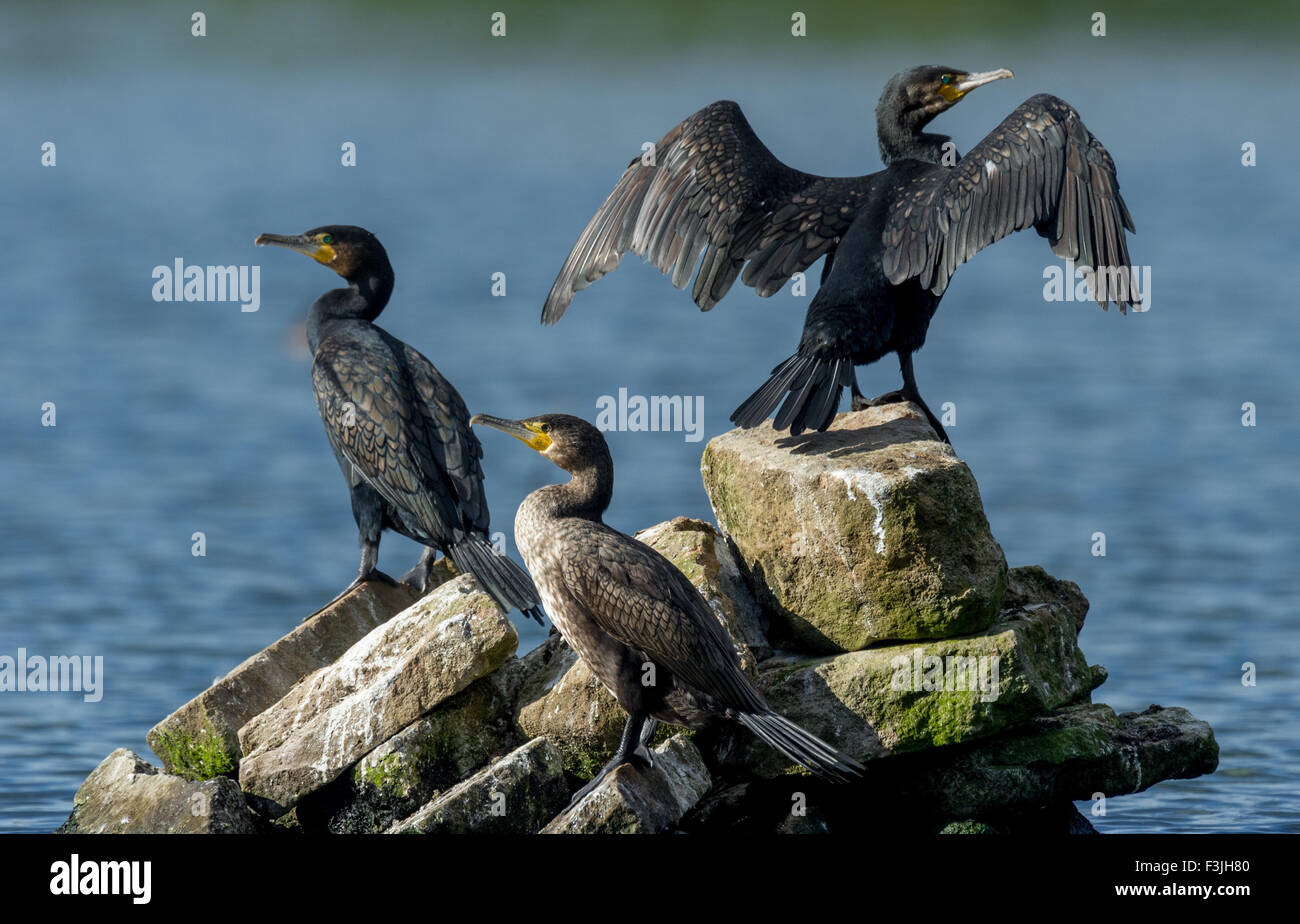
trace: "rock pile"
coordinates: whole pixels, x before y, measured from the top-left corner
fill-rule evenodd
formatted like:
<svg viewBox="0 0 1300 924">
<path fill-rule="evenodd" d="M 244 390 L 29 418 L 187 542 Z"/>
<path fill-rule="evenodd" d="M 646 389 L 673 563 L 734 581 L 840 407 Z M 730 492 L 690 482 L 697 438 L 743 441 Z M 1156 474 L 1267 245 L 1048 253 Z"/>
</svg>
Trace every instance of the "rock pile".
<svg viewBox="0 0 1300 924">
<path fill-rule="evenodd" d="M 1077 586 L 1031 566 L 1009 569 L 986 520 L 972 473 L 906 403 L 841 415 L 828 432 L 792 438 L 764 428 L 726 433 L 708 444 L 701 468 L 718 525 L 679 517 L 638 534 L 693 581 L 735 642 L 743 664 L 776 709 L 868 766 L 863 784 L 822 785 L 740 728 L 660 729 L 649 770 L 625 765 L 572 807 L 568 797 L 603 765 L 617 745 L 625 717 L 611 696 L 556 634 L 520 659 L 514 627 L 469 578 L 442 566 L 435 589 L 418 602 L 407 587 L 377 580 L 354 590 L 233 670 L 148 733 L 162 771 L 126 750 L 115 751 L 83 783 L 64 831 L 189 832 L 543 833 L 709 831 L 1090 831 L 1071 802 L 1140 791 L 1162 780 L 1213 772 L 1219 753 L 1210 727 L 1178 707 L 1119 715 L 1090 698 L 1107 673 L 1088 664 L 1077 642 L 1089 605 Z"/>
</svg>

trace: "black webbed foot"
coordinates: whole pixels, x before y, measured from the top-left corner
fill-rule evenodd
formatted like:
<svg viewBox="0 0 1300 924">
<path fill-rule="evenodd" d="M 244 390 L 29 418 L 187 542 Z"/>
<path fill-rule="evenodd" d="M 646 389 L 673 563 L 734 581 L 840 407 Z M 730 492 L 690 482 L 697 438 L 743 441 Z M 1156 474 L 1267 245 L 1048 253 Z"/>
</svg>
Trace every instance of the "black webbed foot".
<svg viewBox="0 0 1300 924">
<path fill-rule="evenodd" d="M 376 568 L 373 567 L 369 570 L 358 574 L 356 578 L 333 598 L 304 619 L 303 621 L 310 619 L 333 606 L 362 584 L 374 581 L 386 582 L 390 584 L 397 584 L 391 577 Z"/>
<path fill-rule="evenodd" d="M 629 716 L 623 732 L 619 747 L 614 756 L 593 779 L 574 794 L 569 803 L 570 809 L 599 786 L 609 774 L 625 763 L 630 763 L 642 770 L 653 767 L 653 760 L 647 745 L 658 727 L 658 721 L 641 716 Z"/>
</svg>

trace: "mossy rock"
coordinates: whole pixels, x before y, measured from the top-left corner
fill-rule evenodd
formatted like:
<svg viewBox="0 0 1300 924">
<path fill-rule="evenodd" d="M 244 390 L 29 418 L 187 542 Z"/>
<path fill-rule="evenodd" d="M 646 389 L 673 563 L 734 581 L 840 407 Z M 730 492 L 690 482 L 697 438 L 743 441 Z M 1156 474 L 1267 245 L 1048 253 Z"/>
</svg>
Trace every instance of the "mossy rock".
<svg viewBox="0 0 1300 924">
<path fill-rule="evenodd" d="M 349 791 L 341 806 L 332 809 L 326 827 L 334 833 L 378 833 L 417 810 L 420 806 L 523 742 L 511 714 L 511 663 L 478 680 L 366 755 L 350 770 Z"/>
<path fill-rule="evenodd" d="M 758 600 L 769 612 L 772 643 L 816 654 L 855 651 L 885 640 L 922 640 L 966 635 L 987 628 L 997 617 L 1006 588 L 1007 568 L 1003 552 L 991 534 L 974 476 L 947 444 L 940 443 L 910 404 L 896 404 L 840 415 L 828 431 L 794 437 L 762 427 L 725 433 L 707 444 L 702 463 L 704 482 L 720 528 L 738 549 Z"/>
<path fill-rule="evenodd" d="M 774 709 L 861 761 L 950 745 L 995 735 L 1062 706 L 1085 700 L 1101 675 L 1090 668 L 1078 646 L 1073 613 L 1061 604 L 1047 603 L 1005 611 L 1003 619 L 982 632 L 959 638 L 898 644 L 824 657 L 783 655 L 760 665 L 760 686 Z M 738 759 L 760 775 L 768 777 L 795 771 L 790 762 L 758 741 L 738 741 Z"/>
<path fill-rule="evenodd" d="M 187 732 L 181 728 L 160 732 L 152 741 L 153 748 L 170 772 L 187 780 L 200 781 L 222 776 L 233 776 L 237 773 L 239 752 L 236 735 L 221 736 L 209 722 L 205 722 L 204 726 L 196 733 Z"/>
</svg>

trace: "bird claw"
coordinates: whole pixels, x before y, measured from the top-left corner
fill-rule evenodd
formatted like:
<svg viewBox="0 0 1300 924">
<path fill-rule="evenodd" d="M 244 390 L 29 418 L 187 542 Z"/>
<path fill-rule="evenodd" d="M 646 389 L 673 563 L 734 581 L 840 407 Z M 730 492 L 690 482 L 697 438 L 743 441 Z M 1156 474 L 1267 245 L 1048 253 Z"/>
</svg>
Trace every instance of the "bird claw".
<svg viewBox="0 0 1300 924">
<path fill-rule="evenodd" d="M 426 591 L 428 580 L 428 571 L 417 566 L 409 571 L 401 578 L 401 582 L 413 588 L 418 592 L 423 595 Z"/>
</svg>

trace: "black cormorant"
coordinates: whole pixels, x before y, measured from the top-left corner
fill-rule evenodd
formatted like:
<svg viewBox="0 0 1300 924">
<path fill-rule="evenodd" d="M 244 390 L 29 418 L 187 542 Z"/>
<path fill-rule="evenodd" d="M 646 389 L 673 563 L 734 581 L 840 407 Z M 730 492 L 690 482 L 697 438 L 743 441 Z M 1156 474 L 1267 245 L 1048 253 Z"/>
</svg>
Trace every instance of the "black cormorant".
<svg viewBox="0 0 1300 924">
<path fill-rule="evenodd" d="M 359 574 L 351 587 L 374 576 L 381 531 L 389 528 L 427 546 L 419 561 L 403 579 L 424 591 L 436 551 L 443 551 L 462 572 L 470 573 L 505 612 L 515 608 L 541 622 L 538 595 L 528 575 L 508 557 L 496 553 L 488 540 L 489 512 L 483 487 L 482 447 L 470 427 L 468 410 L 458 392 L 423 355 L 373 323 L 389 301 L 395 277 L 384 248 L 373 234 L 359 226 L 322 226 L 299 235 L 260 234 L 254 243 L 280 246 L 303 253 L 336 272 L 349 285 L 323 294 L 311 307 L 305 329 L 313 356 L 312 378 L 317 404 L 332 448 L 348 482 L 362 550 Z"/>
<path fill-rule="evenodd" d="M 643 749 L 658 720 L 697 729 L 716 716 L 738 721 L 787 757 L 820 776 L 839 782 L 861 774 L 860 764 L 772 710 L 742 670 L 735 647 L 704 598 L 673 564 L 647 545 L 604 524 L 601 518 L 613 495 L 613 464 L 603 435 L 587 421 L 569 415 L 549 414 L 518 421 L 479 414 L 470 420 L 512 434 L 571 475 L 569 482 L 541 487 L 523 500 L 515 519 L 516 541 L 554 625 L 629 715 L 617 753 L 594 780 L 574 797 L 575 802 L 622 762 L 648 757 Z"/>
<path fill-rule="evenodd" d="M 649 157 L 637 157 L 585 228 L 552 286 L 541 315 L 544 324 L 559 321 L 575 293 L 616 268 L 626 250 L 643 256 L 683 288 L 696 270 L 693 298 L 703 311 L 714 307 L 738 277 L 766 297 L 825 254 L 821 286 L 809 306 L 798 351 L 775 367 L 770 378 L 733 413 L 731 421 L 748 428 L 759 424 L 783 402 L 773 424 L 777 430 L 825 429 L 834 417 L 844 387 L 850 387 L 855 408 L 864 405 L 853 368 L 898 353 L 904 388 L 875 402 L 904 397 L 921 406 L 940 438 L 948 436 L 918 394 L 911 355 L 922 346 L 933 313 L 956 267 L 993 242 L 1031 226 L 1049 240 L 1054 253 L 1079 267 L 1105 270 L 1089 280 L 1103 310 L 1111 300 L 1123 311 L 1136 302 L 1124 230 L 1135 228 L 1119 191 L 1113 159 L 1067 102 L 1045 93 L 1029 97 L 968 153 L 959 159 L 949 137 L 921 131 L 930 121 L 976 88 L 1013 74 L 1005 69 L 972 74 L 952 67 L 926 66 L 907 70 L 888 81 L 875 111 L 883 171 L 861 177 L 827 178 L 790 169 L 767 151 L 734 101 L 714 102 L 667 132 Z"/>
</svg>

